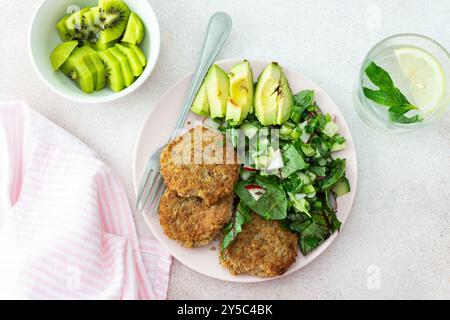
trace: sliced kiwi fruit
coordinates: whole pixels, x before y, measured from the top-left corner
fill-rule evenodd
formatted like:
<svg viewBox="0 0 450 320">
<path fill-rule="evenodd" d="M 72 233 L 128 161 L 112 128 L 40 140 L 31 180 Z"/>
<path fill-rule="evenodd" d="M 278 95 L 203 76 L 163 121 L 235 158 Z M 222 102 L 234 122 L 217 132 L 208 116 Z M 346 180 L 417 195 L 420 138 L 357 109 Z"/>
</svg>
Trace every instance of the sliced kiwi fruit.
<svg viewBox="0 0 450 320">
<path fill-rule="evenodd" d="M 147 61 L 145 55 L 142 51 L 138 46 L 126 43 L 123 43 L 121 44 L 133 50 L 136 54 L 140 62 L 143 67 L 147 64 Z"/>
<path fill-rule="evenodd" d="M 88 67 L 85 61 L 83 52 L 78 48 L 76 48 L 66 61 L 61 67 L 61 71 L 67 76 L 76 82 L 81 90 L 86 93 L 92 93 L 94 90 L 94 76 Z"/>
<path fill-rule="evenodd" d="M 55 48 L 50 56 L 51 64 L 54 70 L 60 70 L 77 83 L 81 90 L 86 93 L 90 93 L 108 86 L 113 91 L 118 92 L 131 85 L 137 77 L 141 75 L 147 63 L 146 57 L 139 46 L 143 39 L 145 34 L 144 24 L 137 14 L 132 12 L 123 0 L 99 0 L 97 6 L 90 8 L 85 8 L 64 16 L 56 25 L 56 29 L 64 42 Z"/>
<path fill-rule="evenodd" d="M 118 92 L 124 89 L 124 82 L 120 63 L 115 57 L 109 50 L 97 52 L 104 65 L 106 70 L 106 84 L 109 88 L 115 92 Z"/>
<path fill-rule="evenodd" d="M 143 66 L 142 66 L 140 61 L 134 50 L 131 49 L 125 46 L 120 44 L 116 44 L 115 47 L 123 54 L 127 57 L 130 66 L 134 76 L 136 77 L 140 76 L 143 72 Z"/>
<path fill-rule="evenodd" d="M 66 24 L 66 20 L 68 19 L 69 15 L 67 15 L 56 24 L 56 28 L 58 32 L 60 37 L 63 41 L 67 41 L 72 40 L 68 31 Z"/>
<path fill-rule="evenodd" d="M 61 67 L 78 45 L 78 41 L 74 40 L 76 41 L 64 42 L 59 45 L 52 51 L 50 59 L 54 71 L 58 70 Z"/>
<path fill-rule="evenodd" d="M 106 71 L 105 67 L 96 51 L 92 50 L 91 57 L 93 63 L 97 71 L 97 79 L 96 86 L 95 90 L 101 90 L 105 87 L 106 83 Z"/>
<path fill-rule="evenodd" d="M 82 37 L 83 35 L 83 17 L 84 13 L 90 10 L 89 8 L 83 8 L 82 10 L 76 11 L 69 16 L 65 21 L 66 27 L 68 30 L 74 32 L 74 36 L 78 37 Z"/>
<path fill-rule="evenodd" d="M 93 49 L 101 51 L 114 47 L 117 42 L 117 40 L 115 40 L 110 42 L 104 43 L 100 41 L 99 41 L 93 45 L 90 46 L 93 48 Z"/>
<path fill-rule="evenodd" d="M 121 0 L 99 0 L 99 10 L 101 15 L 100 19 L 103 31 L 100 34 L 100 41 L 105 43 L 110 42 L 117 39 L 121 37 L 124 31 L 128 21 L 131 11 L 127 5 Z"/>
<path fill-rule="evenodd" d="M 141 43 L 144 36 L 145 32 L 144 26 L 141 20 L 138 16 L 138 15 L 133 12 L 130 15 L 122 40 L 122 42 L 129 43 L 134 45 L 138 45 Z"/>
<path fill-rule="evenodd" d="M 95 90 L 100 90 L 105 87 L 106 79 L 106 73 L 105 68 L 96 51 L 88 46 L 84 46 L 79 49 L 83 55 L 84 60 L 86 64 L 90 70 L 95 76 Z"/>
<path fill-rule="evenodd" d="M 125 86 L 127 87 L 131 85 L 134 81 L 134 76 L 133 74 L 127 58 L 124 54 L 121 53 L 119 49 L 118 49 L 114 47 L 107 50 L 107 51 L 111 52 L 114 56 L 120 63 L 123 77 Z"/>
</svg>

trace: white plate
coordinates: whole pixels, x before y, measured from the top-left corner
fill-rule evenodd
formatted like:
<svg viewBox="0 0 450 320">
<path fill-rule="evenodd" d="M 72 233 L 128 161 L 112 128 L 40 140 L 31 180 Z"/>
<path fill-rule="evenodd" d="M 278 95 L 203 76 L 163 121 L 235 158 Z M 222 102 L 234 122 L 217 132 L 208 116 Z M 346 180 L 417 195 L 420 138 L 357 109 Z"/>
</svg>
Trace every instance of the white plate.
<svg viewBox="0 0 450 320">
<path fill-rule="evenodd" d="M 167 143 L 175 124 L 186 94 L 192 74 L 184 77 L 176 83 L 164 94 L 143 126 L 135 150 L 133 168 L 134 187 L 136 191 L 148 157 L 154 150 Z M 207 276 L 225 281 L 242 282 L 254 282 L 267 281 L 272 279 L 263 279 L 251 276 L 234 276 L 219 264 L 219 245 L 217 241 L 203 248 L 187 249 L 167 237 L 160 226 L 158 215 L 152 212 L 144 214 L 145 221 L 156 238 L 177 260 L 196 271 Z M 357 156 L 352 136 L 348 126 L 339 109 L 323 89 L 312 81 L 290 69 L 284 68 L 287 77 L 294 93 L 307 89 L 315 91 L 315 98 L 322 111 L 335 116 L 341 133 L 347 140 L 347 148 L 335 155 L 347 159 L 347 166 L 346 173 L 351 186 L 351 193 L 338 198 L 338 217 L 343 224 L 347 220 L 354 200 L 357 183 Z M 300 269 L 315 259 L 334 241 L 338 234 L 336 233 L 314 251 L 305 257 L 301 255 L 300 250 L 296 261 L 284 275 L 288 275 Z M 269 62 L 252 60 L 250 62 L 254 73 L 255 79 Z M 227 71 L 235 64 L 243 60 L 237 59 L 219 61 L 215 62 Z M 186 124 L 202 119 L 191 112 L 188 118 Z"/>
</svg>

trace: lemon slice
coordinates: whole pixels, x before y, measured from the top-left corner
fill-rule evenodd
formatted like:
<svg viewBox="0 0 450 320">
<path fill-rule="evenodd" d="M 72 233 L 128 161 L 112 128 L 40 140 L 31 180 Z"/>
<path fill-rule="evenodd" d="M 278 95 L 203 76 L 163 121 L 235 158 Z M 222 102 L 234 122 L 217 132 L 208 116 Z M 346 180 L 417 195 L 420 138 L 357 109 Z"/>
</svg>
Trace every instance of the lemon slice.
<svg viewBox="0 0 450 320">
<path fill-rule="evenodd" d="M 439 62 L 429 53 L 421 49 L 413 47 L 405 47 L 393 50 L 403 75 L 409 83 L 409 85 L 413 99 L 412 103 L 418 107 L 421 113 L 424 118 L 432 114 L 439 105 L 445 94 L 445 74 Z"/>
</svg>

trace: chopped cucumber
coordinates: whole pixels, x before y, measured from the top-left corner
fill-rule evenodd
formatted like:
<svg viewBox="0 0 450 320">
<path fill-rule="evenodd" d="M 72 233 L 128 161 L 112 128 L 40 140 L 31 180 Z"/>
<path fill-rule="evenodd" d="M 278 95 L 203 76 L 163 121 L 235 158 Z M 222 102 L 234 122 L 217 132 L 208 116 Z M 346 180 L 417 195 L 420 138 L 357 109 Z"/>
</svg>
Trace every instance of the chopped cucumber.
<svg viewBox="0 0 450 320">
<path fill-rule="evenodd" d="M 295 210 L 295 211 L 300 212 L 302 212 L 310 216 L 309 209 L 310 209 L 310 205 L 307 200 L 303 197 L 298 197 L 298 195 L 292 193 L 288 193 L 289 199 L 290 197 L 290 202 Z"/>
<path fill-rule="evenodd" d="M 293 131 L 293 129 L 289 126 L 285 124 L 286 125 L 282 125 L 280 129 L 280 138 L 287 140 L 291 139 L 291 135 Z"/>
<path fill-rule="evenodd" d="M 327 123 L 322 131 L 322 133 L 323 133 L 329 137 L 333 137 L 338 131 L 339 129 L 337 125 L 333 122 L 331 121 Z"/>
<path fill-rule="evenodd" d="M 249 139 L 251 139 L 258 133 L 259 129 L 258 127 L 252 124 L 249 123 L 245 123 L 240 126 L 240 129 L 244 132 L 245 136 Z"/>
<path fill-rule="evenodd" d="M 341 196 L 346 194 L 350 192 L 350 185 L 348 179 L 345 177 L 344 177 L 340 179 L 333 188 L 332 190 L 337 196 Z"/>
<path fill-rule="evenodd" d="M 333 152 L 341 151 L 342 150 L 346 148 L 346 145 L 345 140 L 344 142 L 340 144 L 338 143 L 334 143 L 331 147 L 330 151 Z"/>
<path fill-rule="evenodd" d="M 310 176 L 307 175 L 307 174 L 300 172 L 297 174 L 299 178 L 303 185 L 311 184 L 312 181 L 311 180 Z"/>
<path fill-rule="evenodd" d="M 302 144 L 300 148 L 301 148 L 301 150 L 307 158 L 308 157 L 313 157 L 316 153 L 316 152 L 313 147 L 309 144 Z"/>
</svg>

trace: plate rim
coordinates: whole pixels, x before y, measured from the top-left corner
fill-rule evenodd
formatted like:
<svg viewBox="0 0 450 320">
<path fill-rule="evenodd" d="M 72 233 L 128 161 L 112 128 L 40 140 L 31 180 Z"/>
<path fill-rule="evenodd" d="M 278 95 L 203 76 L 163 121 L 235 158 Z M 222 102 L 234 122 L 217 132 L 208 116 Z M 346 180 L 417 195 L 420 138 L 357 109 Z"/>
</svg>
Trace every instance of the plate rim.
<svg viewBox="0 0 450 320">
<path fill-rule="evenodd" d="M 175 259 L 185 266 L 204 276 L 222 281 L 237 283 L 256 283 L 276 280 L 293 274 L 305 267 L 309 265 L 328 249 L 342 231 L 351 212 L 352 212 L 357 191 L 358 181 L 358 160 L 357 151 L 352 132 L 346 120 L 338 106 L 327 92 L 312 79 L 289 67 L 282 67 L 306 79 L 321 89 L 330 99 L 336 107 L 349 133 L 351 142 L 355 155 L 354 159 L 355 181 L 353 189 L 355 191 L 351 193 L 350 205 L 348 214 L 341 220 L 342 225 L 340 231 L 334 233 L 323 243 L 315 250 L 309 254 L 310 259 L 306 264 L 295 270 L 287 271 L 282 275 L 270 278 L 262 278 L 251 276 L 244 278 L 237 276 L 233 276 L 233 279 L 224 279 L 210 274 L 206 274 L 202 271 L 193 266 L 188 265 L 181 260 L 177 258 L 153 230 L 148 220 L 148 214 L 140 212 L 147 227 L 155 238 L 163 248 L 169 252 Z M 139 182 L 137 180 L 136 167 L 139 147 L 147 124 L 151 118 L 157 106 L 163 102 L 179 84 L 192 77 L 194 72 L 189 72 L 181 77 L 166 90 L 154 105 L 153 109 L 148 113 L 140 128 L 134 148 L 132 162 L 133 190 L 136 197 Z M 216 64 L 231 64 L 245 60 L 241 58 L 228 58 L 213 62 Z M 268 64 L 272 61 L 267 60 L 246 58 L 251 64 L 256 63 Z"/>
</svg>

